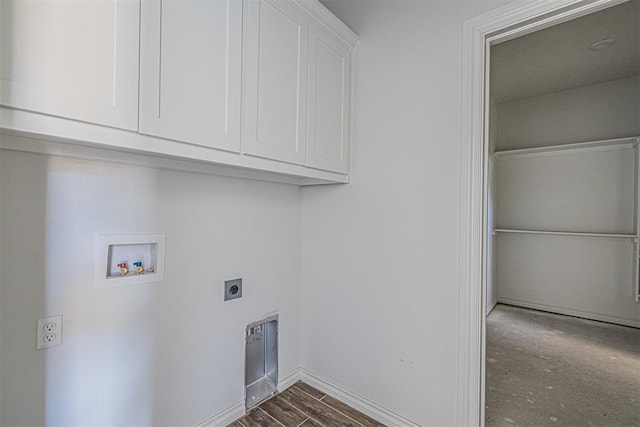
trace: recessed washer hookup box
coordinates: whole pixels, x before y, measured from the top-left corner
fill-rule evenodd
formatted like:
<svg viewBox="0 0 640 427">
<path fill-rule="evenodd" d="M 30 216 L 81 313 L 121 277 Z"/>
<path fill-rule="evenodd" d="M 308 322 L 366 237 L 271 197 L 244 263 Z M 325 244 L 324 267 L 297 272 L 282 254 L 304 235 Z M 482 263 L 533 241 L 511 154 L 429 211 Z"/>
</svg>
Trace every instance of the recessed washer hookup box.
<svg viewBox="0 0 640 427">
<path fill-rule="evenodd" d="M 246 329 L 245 360 L 245 406 L 249 410 L 277 392 L 278 376 L 278 316 L 274 315 L 248 325 Z"/>
</svg>

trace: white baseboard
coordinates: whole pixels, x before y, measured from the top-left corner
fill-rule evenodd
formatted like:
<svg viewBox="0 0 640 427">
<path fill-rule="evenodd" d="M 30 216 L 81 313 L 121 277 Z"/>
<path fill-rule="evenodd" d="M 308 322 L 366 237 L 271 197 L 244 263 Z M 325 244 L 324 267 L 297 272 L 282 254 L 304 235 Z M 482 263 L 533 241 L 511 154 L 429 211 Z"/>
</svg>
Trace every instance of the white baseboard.
<svg viewBox="0 0 640 427">
<path fill-rule="evenodd" d="M 490 314 L 498 303 L 498 300 L 496 299 L 494 299 L 489 306 L 487 312 L 487 317 Z"/>
<path fill-rule="evenodd" d="M 301 379 L 306 383 L 331 396 L 341 401 L 384 424 L 391 427 L 420 427 L 420 425 L 413 422 L 373 402 L 365 398 L 347 390 L 340 386 L 326 379 L 301 367 L 300 372 Z"/>
<path fill-rule="evenodd" d="M 196 427 L 224 427 L 232 423 L 238 419 L 245 415 L 245 404 L 244 400 L 238 402 L 218 413 L 212 416 L 206 420 L 196 425 Z"/>
<path fill-rule="evenodd" d="M 280 392 L 285 390 L 294 384 L 301 379 L 301 375 L 300 368 L 297 368 L 279 379 L 278 384 L 278 391 Z"/>
<path fill-rule="evenodd" d="M 291 371 L 279 379 L 278 390 L 283 391 L 301 380 L 323 392 L 347 404 L 365 414 L 390 427 L 420 427 L 420 425 L 405 418 L 365 398 L 345 389 L 329 380 L 302 368 Z M 243 399 L 215 415 L 200 423 L 195 427 L 225 427 L 245 415 L 245 403 Z"/>
<path fill-rule="evenodd" d="M 246 414 L 245 407 L 245 401 L 243 400 L 236 403 L 222 411 L 212 416 L 206 420 L 196 425 L 196 427 L 224 427 L 234 422 Z M 286 389 L 301 379 L 300 369 L 297 368 L 280 378 L 278 382 L 278 392 Z"/>
<path fill-rule="evenodd" d="M 544 311 L 593 320 L 616 324 L 638 328 L 640 328 L 640 321 L 630 319 L 604 315 L 566 308 L 546 305 L 545 304 L 531 303 L 522 301 L 503 298 L 498 298 L 499 303 Z"/>
</svg>

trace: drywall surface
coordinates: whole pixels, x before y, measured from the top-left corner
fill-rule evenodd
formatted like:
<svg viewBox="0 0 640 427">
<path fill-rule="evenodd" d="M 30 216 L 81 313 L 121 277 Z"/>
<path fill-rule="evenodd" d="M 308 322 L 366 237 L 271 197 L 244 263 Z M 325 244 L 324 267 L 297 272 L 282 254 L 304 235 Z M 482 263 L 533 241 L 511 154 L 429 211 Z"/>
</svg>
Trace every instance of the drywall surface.
<svg viewBox="0 0 640 427">
<path fill-rule="evenodd" d="M 508 229 L 634 234 L 635 204 L 634 148 L 584 152 L 572 151 L 549 153 L 537 156 L 505 157 L 497 161 L 496 180 L 497 184 L 496 227 Z M 520 234 L 498 235 L 496 257 L 496 276 L 498 301 L 511 304 L 636 326 L 640 323 L 640 310 L 633 296 L 632 263 L 633 245 L 631 239 L 618 239 L 557 236 L 533 236 Z M 640 135 L 640 76 L 499 104 L 498 109 L 498 150 L 539 147 L 618 138 Z"/>
<path fill-rule="evenodd" d="M 634 299 L 632 282 L 633 244 L 630 239 L 626 239 L 504 234 L 500 233 L 497 239 L 496 252 L 499 264 L 497 271 L 497 286 L 499 301 L 515 305 L 627 325 L 640 327 L 640 308 Z"/>
<path fill-rule="evenodd" d="M 497 190 L 496 228 L 593 233 L 605 233 L 634 234 L 635 196 L 635 149 L 631 147 L 619 147 L 606 150 L 582 152 L 568 152 L 526 157 L 503 157 L 497 161 Z"/>
<path fill-rule="evenodd" d="M 502 150 L 546 146 L 636 136 L 640 135 L 640 76 L 618 80 L 595 85 L 499 104 L 498 111 L 499 116 L 497 149 Z"/>
<path fill-rule="evenodd" d="M 636 148 L 619 146 L 600 150 L 544 153 L 537 156 L 501 157 L 497 162 L 497 228 L 504 229 L 634 235 L 635 171 Z M 497 267 L 496 271 L 498 298 L 500 302 L 636 326 L 640 325 L 640 306 L 635 302 L 632 277 L 634 244 L 632 238 L 512 234 L 499 233 L 496 253 Z"/>
<path fill-rule="evenodd" d="M 499 2 L 390 2 L 323 2 L 359 34 L 354 73 L 353 140 L 352 182 L 348 185 L 302 189 L 302 234 L 301 347 L 302 367 L 425 427 L 456 425 L 456 378 L 458 299 L 458 235 L 462 44 L 462 20 L 503 4 Z"/>
<path fill-rule="evenodd" d="M 0 343 L 2 348 L 0 371 L 0 425 L 62 425 L 67 426 L 112 425 L 192 426 L 243 400 L 244 364 L 244 325 L 276 310 L 280 315 L 280 376 L 299 368 L 300 191 L 298 187 L 128 166 L 0 151 L 1 261 Z M 166 235 L 165 282 L 103 288 L 93 286 L 98 234 L 161 233 Z M 36 319 L 53 314 L 64 315 L 63 345 L 36 352 Z M 223 280 L 240 277 L 244 279 L 243 299 L 223 302 Z"/>
</svg>

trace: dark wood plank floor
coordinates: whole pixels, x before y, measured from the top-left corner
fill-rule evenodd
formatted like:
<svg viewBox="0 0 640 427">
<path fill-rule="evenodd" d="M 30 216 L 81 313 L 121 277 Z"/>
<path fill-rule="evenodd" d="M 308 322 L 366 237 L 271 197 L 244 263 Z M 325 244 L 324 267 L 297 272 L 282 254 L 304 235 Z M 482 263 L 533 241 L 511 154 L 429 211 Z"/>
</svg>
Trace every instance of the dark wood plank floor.
<svg viewBox="0 0 640 427">
<path fill-rule="evenodd" d="M 330 427 L 385 427 L 383 424 L 352 408 L 340 401 L 302 382 L 298 383 L 263 403 L 239 420 L 227 427 L 313 427 L 319 426 Z"/>
</svg>

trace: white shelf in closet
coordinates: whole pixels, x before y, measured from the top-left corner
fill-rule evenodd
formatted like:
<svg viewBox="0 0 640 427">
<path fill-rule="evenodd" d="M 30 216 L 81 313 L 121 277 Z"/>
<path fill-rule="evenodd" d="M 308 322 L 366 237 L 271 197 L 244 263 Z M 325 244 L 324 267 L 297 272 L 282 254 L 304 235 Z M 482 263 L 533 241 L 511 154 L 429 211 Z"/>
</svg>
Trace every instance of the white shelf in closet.
<svg viewBox="0 0 640 427">
<path fill-rule="evenodd" d="M 634 182 L 635 164 L 635 138 L 621 140 L 574 144 L 577 146 L 548 147 L 513 151 L 497 159 L 496 173 L 497 197 L 495 228 L 499 229 L 608 234 L 637 234 L 634 224 L 636 208 L 634 200 L 636 191 Z"/>
<path fill-rule="evenodd" d="M 564 236 L 587 237 L 617 238 L 628 239 L 638 239 L 638 236 L 633 234 L 604 233 L 582 232 L 554 231 L 536 230 L 508 229 L 498 228 L 500 229 L 493 229 L 494 233 L 505 233 L 524 234 L 547 235 Z"/>
<path fill-rule="evenodd" d="M 492 230 L 493 234 L 530 235 L 598 238 L 631 240 L 633 247 L 633 269 L 632 278 L 635 301 L 640 303 L 640 195 L 640 136 L 521 149 L 498 151 L 492 154 L 494 158 L 506 167 L 503 185 L 510 189 L 504 196 L 520 200 L 513 207 L 504 205 L 496 210 L 511 224 L 500 223 L 500 216 L 498 212 L 498 225 Z M 567 216 L 561 201 L 575 198 L 584 203 L 584 182 L 571 181 L 569 171 L 577 168 L 583 174 L 582 181 L 587 176 L 584 162 L 588 159 L 598 171 L 593 173 L 602 174 L 603 170 L 593 162 L 595 158 L 613 162 L 617 161 L 618 168 L 623 164 L 633 168 L 633 184 L 626 179 L 631 177 L 628 173 L 617 177 L 627 183 L 625 194 L 633 191 L 633 200 L 626 199 L 619 194 L 608 202 L 616 200 L 622 212 L 632 210 L 632 216 L 626 215 L 626 226 L 612 226 L 606 222 L 614 219 L 619 213 L 606 220 L 610 209 L 600 203 L 592 206 L 596 213 L 589 218 L 600 223 L 597 227 L 591 222 L 582 221 L 583 217 L 590 215 L 584 212 L 586 204 L 574 210 L 576 216 Z M 558 179 L 557 185 L 549 187 L 542 200 L 530 206 L 522 207 L 528 203 L 527 196 L 532 189 L 530 180 L 543 182 L 548 186 Z M 554 217 L 560 210 L 562 214 L 557 218 L 564 218 L 565 226 L 554 224 L 547 229 L 539 216 L 545 211 L 548 217 Z M 608 187 L 600 185 L 600 182 L 592 182 L 588 188 L 603 194 Z M 571 156 L 582 155 L 574 160 L 539 159 L 542 157 Z M 596 157 L 594 153 L 618 150 L 619 154 L 615 154 Z M 573 187 L 568 182 L 581 185 L 570 195 L 566 192 Z M 529 168 L 547 165 L 548 169 L 539 169 L 534 174 Z M 574 225 L 581 222 L 588 226 L 569 229 Z M 517 224 L 518 221 L 528 221 L 532 227 L 528 228 L 525 223 Z M 525 178 L 512 179 L 523 173 L 527 174 Z M 520 219 L 514 222 L 512 215 L 516 214 Z M 633 161 L 627 153 L 633 153 Z M 570 169 L 557 169 L 563 166 Z M 531 164 L 528 159 L 537 162 Z"/>
<path fill-rule="evenodd" d="M 636 147 L 640 142 L 640 136 L 605 140 L 591 141 L 532 148 L 520 149 L 497 151 L 493 153 L 493 157 L 497 159 L 533 157 L 544 156 L 567 154 L 577 154 L 583 152 L 603 151 L 630 148 Z"/>
</svg>

